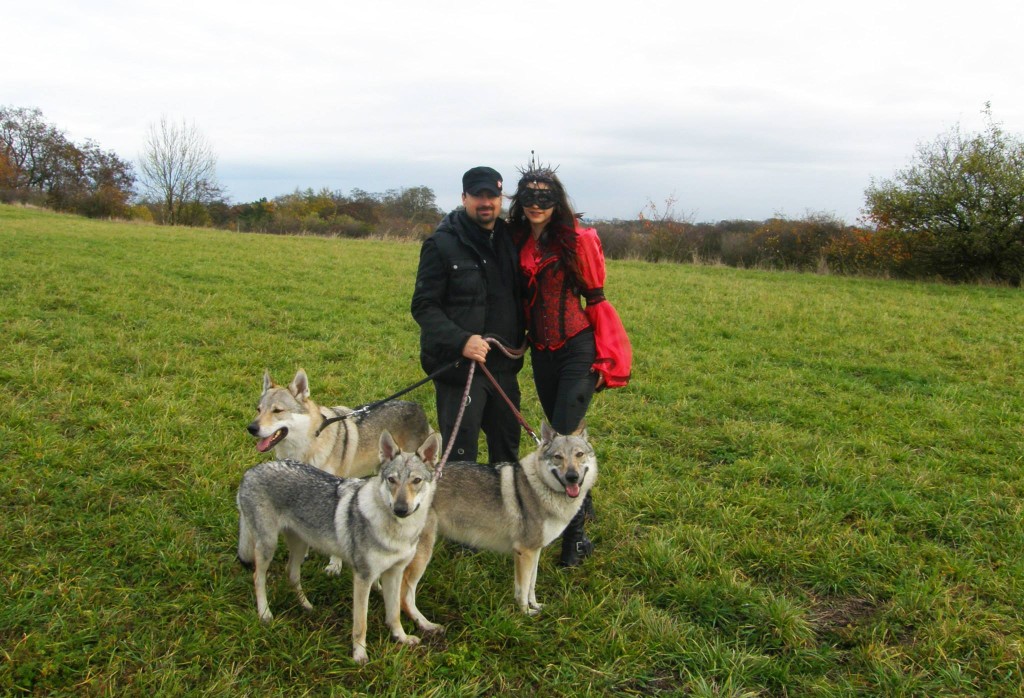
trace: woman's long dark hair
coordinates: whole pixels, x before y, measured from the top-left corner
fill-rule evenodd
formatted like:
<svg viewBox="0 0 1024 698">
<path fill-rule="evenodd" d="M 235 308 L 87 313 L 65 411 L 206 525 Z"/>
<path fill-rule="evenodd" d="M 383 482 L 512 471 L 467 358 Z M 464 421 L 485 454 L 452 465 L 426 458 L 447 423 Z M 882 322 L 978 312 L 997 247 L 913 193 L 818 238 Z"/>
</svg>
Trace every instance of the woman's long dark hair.
<svg viewBox="0 0 1024 698">
<path fill-rule="evenodd" d="M 520 169 L 521 177 L 518 183 L 516 192 L 511 198 L 508 220 L 513 240 L 520 249 L 531 234 L 531 226 L 519 199 L 530 183 L 547 184 L 555 197 L 556 202 L 552 216 L 538 240 L 539 245 L 553 250 L 559 255 L 577 288 L 583 288 L 576 250 L 576 223 L 577 215 L 573 210 L 564 187 L 551 167 L 538 167 L 534 162 L 528 168 Z"/>
</svg>

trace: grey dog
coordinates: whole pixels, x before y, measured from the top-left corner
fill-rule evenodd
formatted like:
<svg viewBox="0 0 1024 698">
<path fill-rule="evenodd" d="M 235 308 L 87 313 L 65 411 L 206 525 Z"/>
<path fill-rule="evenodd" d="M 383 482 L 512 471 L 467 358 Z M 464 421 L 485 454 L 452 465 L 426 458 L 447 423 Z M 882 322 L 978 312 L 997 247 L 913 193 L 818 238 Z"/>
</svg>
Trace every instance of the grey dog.
<svg viewBox="0 0 1024 698">
<path fill-rule="evenodd" d="M 345 561 L 353 569 L 353 660 L 366 663 L 366 624 L 368 599 L 372 583 L 380 579 L 385 604 L 386 623 L 396 641 L 413 646 L 420 639 L 405 634 L 400 619 L 400 594 L 403 571 L 413 557 L 428 516 L 435 489 L 433 470 L 440 453 L 441 439 L 436 432 L 427 437 L 416 453 L 402 452 L 386 429 L 379 438 L 381 469 L 377 475 L 366 479 L 340 478 L 305 464 L 287 460 L 270 461 L 253 467 L 244 474 L 236 498 L 240 515 L 238 557 L 242 564 L 253 567 L 258 616 L 267 623 L 272 619 L 266 595 L 266 574 L 282 532 L 289 551 L 288 576 L 304 609 L 312 608 L 300 585 L 301 564 L 310 547 Z"/>
<path fill-rule="evenodd" d="M 402 607 L 423 632 L 442 632 L 444 628 L 427 620 L 416 607 L 416 587 L 430 559 L 437 534 L 470 546 L 512 555 L 514 559 L 514 594 L 516 603 L 524 613 L 533 614 L 541 609 L 536 596 L 537 573 L 541 550 L 559 536 L 582 505 L 585 495 L 596 482 L 598 474 L 597 460 L 583 423 L 574 434 L 559 435 L 545 422 L 540 447 L 517 463 L 507 463 L 494 466 L 465 462 L 447 463 L 437 486 L 430 514 L 414 558 L 403 576 Z"/>
</svg>

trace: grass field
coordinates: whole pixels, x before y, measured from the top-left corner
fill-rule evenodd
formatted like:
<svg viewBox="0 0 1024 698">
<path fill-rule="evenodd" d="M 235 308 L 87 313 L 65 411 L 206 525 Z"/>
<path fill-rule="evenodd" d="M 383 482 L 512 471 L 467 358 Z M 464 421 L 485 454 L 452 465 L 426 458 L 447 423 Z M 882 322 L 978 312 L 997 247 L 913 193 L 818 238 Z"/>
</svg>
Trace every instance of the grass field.
<svg viewBox="0 0 1024 698">
<path fill-rule="evenodd" d="M 266 236 L 97 222 L 0 205 L 0 387 L 0 692 L 4 695 L 373 695 L 1020 696 L 1024 661 L 1024 299 L 1020 291 L 630 262 L 611 263 L 607 291 L 631 332 L 637 361 L 631 386 L 597 396 L 588 421 L 603 471 L 596 491 L 595 555 L 579 570 L 560 570 L 554 549 L 545 552 L 537 588 L 546 609 L 536 618 L 521 616 L 512 602 L 511 559 L 441 545 L 419 591 L 421 609 L 449 627 L 447 635 L 411 650 L 389 642 L 379 596 L 371 598 L 368 666 L 350 662 L 350 576 L 325 577 L 319 555 L 305 564 L 305 588 L 316 609 L 303 613 L 277 564 L 269 582 L 273 624 L 257 622 L 250 574 L 237 565 L 235 491 L 243 470 L 263 459 L 244 428 L 253 414 L 264 368 L 283 382 L 304 366 L 319 403 L 357 405 L 386 395 L 420 378 L 417 330 L 407 311 L 419 248 L 401 243 Z M 541 417 L 526 370 L 523 375 L 525 417 L 536 427 Z M 432 390 L 424 386 L 411 395 L 432 414 Z"/>
</svg>

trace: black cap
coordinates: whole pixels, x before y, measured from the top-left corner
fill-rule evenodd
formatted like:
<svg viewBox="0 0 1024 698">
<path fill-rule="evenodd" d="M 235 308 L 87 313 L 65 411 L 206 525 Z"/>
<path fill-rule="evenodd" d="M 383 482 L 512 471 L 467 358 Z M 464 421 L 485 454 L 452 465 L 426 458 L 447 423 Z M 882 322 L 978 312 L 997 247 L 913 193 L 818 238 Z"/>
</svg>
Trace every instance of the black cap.
<svg viewBox="0 0 1024 698">
<path fill-rule="evenodd" d="M 482 191 L 487 190 L 496 195 L 502 194 L 502 178 L 500 174 L 492 168 L 483 166 L 477 166 L 467 171 L 463 176 L 463 192 L 473 195 L 479 195 Z"/>
</svg>

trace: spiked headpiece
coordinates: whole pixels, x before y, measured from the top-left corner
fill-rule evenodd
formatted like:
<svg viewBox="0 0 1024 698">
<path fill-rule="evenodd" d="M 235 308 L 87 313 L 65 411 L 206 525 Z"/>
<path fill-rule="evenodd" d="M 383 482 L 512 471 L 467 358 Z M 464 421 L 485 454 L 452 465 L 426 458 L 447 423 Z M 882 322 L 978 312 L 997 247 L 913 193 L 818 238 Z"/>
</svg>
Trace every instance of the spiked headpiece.
<svg viewBox="0 0 1024 698">
<path fill-rule="evenodd" d="M 557 171 L 557 166 L 553 168 L 549 165 L 538 164 L 535 153 L 532 149 L 531 152 L 531 158 L 528 166 L 524 168 L 518 168 L 520 175 L 519 185 L 529 182 L 540 182 L 552 185 L 556 185 L 555 175 Z"/>
</svg>

